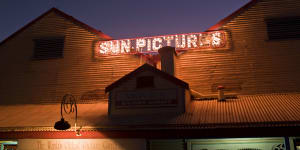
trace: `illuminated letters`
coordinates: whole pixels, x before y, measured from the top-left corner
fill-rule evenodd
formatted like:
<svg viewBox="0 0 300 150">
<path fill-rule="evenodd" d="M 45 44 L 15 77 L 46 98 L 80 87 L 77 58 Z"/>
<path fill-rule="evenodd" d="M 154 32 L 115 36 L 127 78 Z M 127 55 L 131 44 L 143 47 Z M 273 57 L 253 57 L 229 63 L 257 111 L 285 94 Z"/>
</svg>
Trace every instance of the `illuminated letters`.
<svg viewBox="0 0 300 150">
<path fill-rule="evenodd" d="M 109 41 L 104 42 L 100 43 L 100 51 L 98 51 L 102 54 L 107 54 L 110 49 L 110 46 L 109 46 L 111 42 Z"/>
<path fill-rule="evenodd" d="M 196 48 L 197 46 L 196 41 L 197 43 L 197 36 L 192 34 L 190 35 L 188 35 L 187 38 L 188 48 L 191 48 L 192 46 Z"/>
<path fill-rule="evenodd" d="M 151 51 L 151 39 L 147 39 L 147 50 L 150 51 Z"/>
<path fill-rule="evenodd" d="M 205 34 L 200 34 L 199 39 L 199 46 L 202 48 L 209 47 L 210 45 L 210 40 L 208 34 L 204 33 Z"/>
<path fill-rule="evenodd" d="M 129 53 L 130 51 L 130 49 L 131 45 L 130 40 L 126 40 L 127 42 L 126 44 L 125 40 L 121 40 L 121 53 Z"/>
<path fill-rule="evenodd" d="M 162 39 L 160 38 L 154 38 L 152 42 L 153 44 L 152 48 L 154 48 L 152 49 L 156 51 L 161 48 L 162 48 L 162 43 L 161 45 Z M 158 47 L 157 45 L 158 42 Z"/>
<path fill-rule="evenodd" d="M 142 52 L 144 46 L 145 48 L 146 44 L 146 40 L 142 38 L 143 39 L 136 39 L 136 51 L 138 52 Z"/>
<path fill-rule="evenodd" d="M 193 33 L 188 34 L 168 35 L 164 36 L 148 37 L 133 39 L 114 40 L 108 41 L 100 41 L 96 52 L 101 55 L 105 55 L 128 54 L 140 53 L 157 52 L 161 48 L 165 46 L 172 46 L 176 48 L 176 50 L 200 49 L 218 49 L 223 48 L 227 45 L 226 42 L 226 35 L 225 31 L 215 31 L 211 32 Z"/>
<path fill-rule="evenodd" d="M 186 43 L 185 40 L 185 35 L 181 35 L 181 40 L 179 40 L 179 35 L 175 35 L 175 39 L 176 47 L 174 48 L 185 48 Z M 181 41 L 181 44 L 178 42 Z"/>
<path fill-rule="evenodd" d="M 171 40 L 175 39 L 174 38 L 174 36 L 166 36 L 162 37 L 165 38 L 163 39 L 167 41 L 167 46 L 171 46 Z"/>
<path fill-rule="evenodd" d="M 213 33 L 212 36 L 212 46 L 216 46 L 220 45 L 221 41 L 221 34 L 217 32 L 215 33 Z"/>
<path fill-rule="evenodd" d="M 117 40 L 115 41 L 110 42 L 112 43 L 111 46 L 111 53 L 116 54 L 118 54 L 120 51 L 120 41 Z"/>
</svg>

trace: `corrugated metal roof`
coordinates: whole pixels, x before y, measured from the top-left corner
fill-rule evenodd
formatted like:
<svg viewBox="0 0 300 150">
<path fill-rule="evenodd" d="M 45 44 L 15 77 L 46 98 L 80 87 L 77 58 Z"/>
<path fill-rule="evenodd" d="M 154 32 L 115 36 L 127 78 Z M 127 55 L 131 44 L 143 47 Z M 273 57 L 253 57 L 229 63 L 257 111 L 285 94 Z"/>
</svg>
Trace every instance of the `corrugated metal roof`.
<svg viewBox="0 0 300 150">
<path fill-rule="evenodd" d="M 154 116 L 129 116 L 109 118 L 107 114 L 108 103 L 104 101 L 92 104 L 78 104 L 78 126 L 82 126 L 85 130 L 102 128 L 113 129 L 128 129 L 134 127 L 134 129 L 145 128 L 222 128 L 260 127 L 277 126 L 300 126 L 300 94 L 296 93 L 297 94 L 278 94 L 260 95 L 238 96 L 237 99 L 229 99 L 225 102 L 220 102 L 216 100 L 210 100 L 192 101 L 188 110 L 183 114 L 178 115 L 170 114 L 159 114 L 160 117 Z M 29 130 L 33 131 L 40 130 L 54 130 L 53 126 L 56 121 L 60 120 L 60 104 L 52 104 L 50 105 L 28 105 L 0 106 L 0 130 Z M 65 119 L 72 124 L 74 123 L 74 115 L 64 115 Z"/>
</svg>

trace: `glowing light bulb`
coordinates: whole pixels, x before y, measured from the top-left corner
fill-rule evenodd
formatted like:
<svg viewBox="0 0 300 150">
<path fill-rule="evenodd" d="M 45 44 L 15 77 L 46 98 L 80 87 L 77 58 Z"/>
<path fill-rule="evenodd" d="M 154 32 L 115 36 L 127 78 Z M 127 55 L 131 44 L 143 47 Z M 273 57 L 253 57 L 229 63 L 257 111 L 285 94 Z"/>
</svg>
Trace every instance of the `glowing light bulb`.
<svg viewBox="0 0 300 150">
<path fill-rule="evenodd" d="M 219 32 L 214 32 L 216 33 L 212 33 L 212 46 L 216 47 L 221 45 L 221 33 Z"/>
<path fill-rule="evenodd" d="M 201 33 L 199 35 L 199 47 L 202 47 L 203 45 L 203 37 Z"/>
<path fill-rule="evenodd" d="M 149 51 L 153 50 L 151 48 L 151 39 L 147 39 L 147 50 Z"/>
<path fill-rule="evenodd" d="M 210 35 L 209 37 L 207 33 L 202 33 L 204 34 L 200 34 L 199 37 L 199 47 L 202 48 L 209 47 L 210 45 Z"/>
<path fill-rule="evenodd" d="M 181 48 L 185 48 L 186 46 L 186 44 L 185 35 L 181 35 L 181 40 L 179 40 L 179 36 L 177 35 L 175 35 L 175 47 L 180 49 Z M 181 41 L 181 45 L 180 42 L 179 41 Z"/>
<path fill-rule="evenodd" d="M 187 36 L 187 40 L 188 48 L 192 48 L 192 45 L 195 49 L 197 46 L 197 36 L 193 34 Z"/>
<path fill-rule="evenodd" d="M 143 49 L 146 45 L 146 40 L 143 38 L 139 39 L 136 39 L 136 51 L 138 52 L 142 52 Z"/>
<path fill-rule="evenodd" d="M 131 44 L 130 40 L 121 40 L 121 53 L 129 53 L 130 51 Z"/>
<path fill-rule="evenodd" d="M 171 46 L 171 41 L 174 40 L 174 36 L 164 36 L 163 39 L 167 41 L 167 46 Z"/>
<path fill-rule="evenodd" d="M 119 40 L 113 40 L 115 41 L 110 41 L 112 42 L 111 47 L 111 52 L 112 54 L 116 54 L 120 53 L 120 44 Z"/>
<path fill-rule="evenodd" d="M 111 45 L 111 41 L 104 41 L 106 42 L 101 42 L 99 46 L 100 48 L 99 52 L 102 54 L 106 54 L 109 53 Z"/>
</svg>

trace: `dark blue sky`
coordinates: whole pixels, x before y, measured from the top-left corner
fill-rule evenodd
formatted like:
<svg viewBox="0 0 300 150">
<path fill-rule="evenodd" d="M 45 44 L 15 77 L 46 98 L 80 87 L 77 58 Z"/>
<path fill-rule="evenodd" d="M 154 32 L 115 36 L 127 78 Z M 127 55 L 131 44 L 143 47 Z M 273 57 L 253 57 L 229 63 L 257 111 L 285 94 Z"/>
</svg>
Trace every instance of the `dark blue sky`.
<svg viewBox="0 0 300 150">
<path fill-rule="evenodd" d="M 195 32 L 200 32 L 204 31 L 251 0 L 0 0 L 0 12 L 1 24 L 0 41 L 1 41 L 37 17 L 51 8 L 55 7 L 83 22 L 111 36 L 115 39 L 159 35 Z"/>
</svg>

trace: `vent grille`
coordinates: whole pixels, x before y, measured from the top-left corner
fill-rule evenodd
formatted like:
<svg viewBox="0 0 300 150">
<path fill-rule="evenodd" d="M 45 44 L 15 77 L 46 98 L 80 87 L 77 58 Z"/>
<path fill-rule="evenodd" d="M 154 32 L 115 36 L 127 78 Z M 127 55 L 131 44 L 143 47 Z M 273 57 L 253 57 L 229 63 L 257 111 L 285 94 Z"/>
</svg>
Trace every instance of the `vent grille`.
<svg viewBox="0 0 300 150">
<path fill-rule="evenodd" d="M 269 40 L 282 39 L 291 39 L 300 38 L 300 17 L 291 17 L 287 18 L 282 18 L 270 19 L 266 20 L 267 25 L 267 29 L 269 38 Z"/>
<path fill-rule="evenodd" d="M 35 39 L 34 42 L 35 43 L 34 54 L 33 58 L 38 60 L 49 59 L 57 58 L 61 58 L 63 57 L 64 39 L 63 37 L 55 37 L 51 38 L 47 38 Z"/>
</svg>

